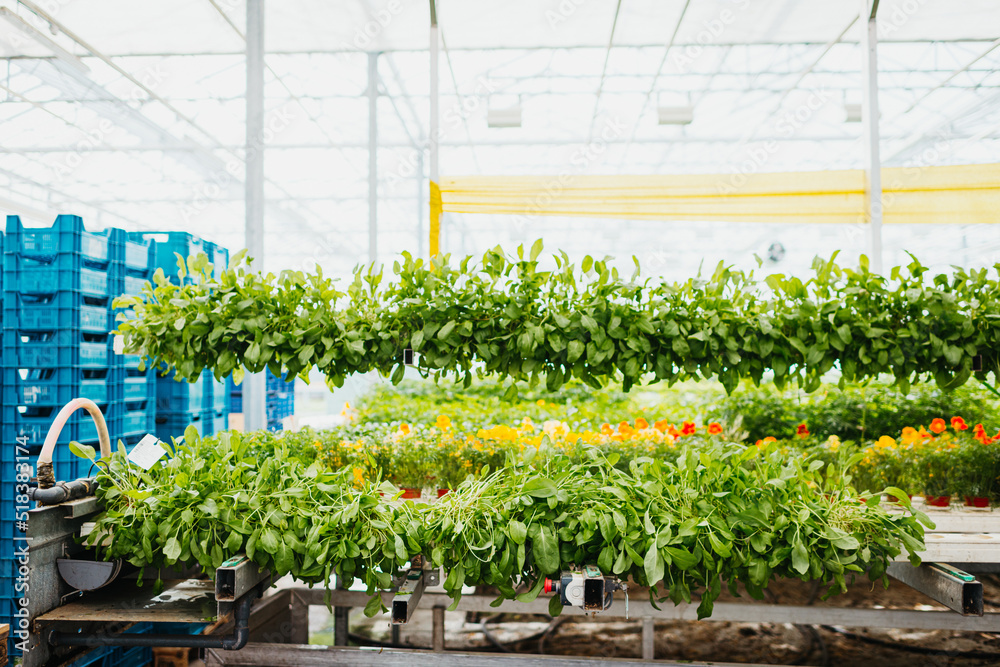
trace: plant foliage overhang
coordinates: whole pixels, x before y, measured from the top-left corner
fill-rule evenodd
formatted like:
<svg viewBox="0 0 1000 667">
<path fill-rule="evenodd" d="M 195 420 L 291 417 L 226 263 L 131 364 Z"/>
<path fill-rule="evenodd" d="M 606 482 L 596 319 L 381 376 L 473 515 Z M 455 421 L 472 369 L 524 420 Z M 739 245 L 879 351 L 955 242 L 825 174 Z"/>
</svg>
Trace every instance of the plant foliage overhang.
<svg viewBox="0 0 1000 667">
<path fill-rule="evenodd" d="M 829 370 L 839 368 L 846 383 L 890 373 L 905 392 L 915 382 L 932 378 L 945 390 L 961 385 L 975 374 L 981 381 L 997 374 L 1000 344 L 1000 282 L 994 269 L 962 269 L 931 277 L 917 259 L 885 276 L 870 272 L 865 257 L 856 271 L 816 257 L 809 280 L 775 274 L 763 278 L 719 264 L 712 275 L 674 283 L 641 278 L 637 259 L 635 273 L 627 280 L 605 260 L 585 257 L 577 267 L 563 251 L 554 256 L 554 270 L 540 270 L 541 240 L 528 251 L 519 246 L 515 258 L 495 247 L 476 261 L 467 256 L 454 266 L 446 254 L 427 262 L 405 253 L 393 264 L 394 281 L 384 280 L 383 270 L 359 266 L 345 291 L 321 272 L 288 271 L 266 275 L 248 270 L 243 251 L 216 278 L 206 256 L 178 258 L 180 286 L 169 281 L 160 270 L 139 296 L 117 298 L 115 306 L 135 311 L 118 316 L 127 351 L 176 369 L 178 376 L 192 381 L 207 367 L 219 378 L 270 369 L 303 376 L 315 366 L 337 387 L 349 374 L 377 371 L 397 382 L 404 376 L 404 349 L 413 348 L 422 374 L 452 375 L 470 384 L 474 373 L 509 378 L 508 395 L 516 395 L 515 380 L 545 381 L 549 391 L 576 377 L 595 387 L 619 379 L 626 390 L 644 378 L 670 382 L 699 377 L 717 377 L 730 392 L 742 377 L 758 382 L 769 369 L 780 386 L 793 379 L 812 391 Z"/>
</svg>

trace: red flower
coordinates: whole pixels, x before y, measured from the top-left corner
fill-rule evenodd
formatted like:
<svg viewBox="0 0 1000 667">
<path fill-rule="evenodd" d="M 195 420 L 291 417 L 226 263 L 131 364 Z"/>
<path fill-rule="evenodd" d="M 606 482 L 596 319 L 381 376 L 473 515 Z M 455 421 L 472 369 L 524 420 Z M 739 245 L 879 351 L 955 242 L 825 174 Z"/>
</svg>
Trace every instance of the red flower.
<svg viewBox="0 0 1000 667">
<path fill-rule="evenodd" d="M 981 423 L 977 423 L 973 430 L 974 430 L 974 434 L 977 438 L 985 435 L 985 429 Z"/>
<path fill-rule="evenodd" d="M 939 434 L 946 430 L 947 426 L 945 422 L 942 418 L 936 418 L 931 421 L 929 428 L 934 434 Z"/>
<path fill-rule="evenodd" d="M 800 438 L 804 438 L 811 434 L 808 429 L 806 424 L 802 422 L 797 428 L 797 434 Z"/>
<path fill-rule="evenodd" d="M 708 433 L 711 435 L 717 435 L 722 433 L 722 426 L 718 423 L 713 422 L 709 424 L 708 429 Z"/>
<path fill-rule="evenodd" d="M 959 416 L 954 416 L 951 420 L 951 425 L 953 429 L 958 430 L 967 430 L 968 426 L 965 422 L 963 418 Z"/>
<path fill-rule="evenodd" d="M 683 436 L 692 435 L 696 433 L 697 428 L 694 422 L 685 421 L 682 425 L 681 434 Z"/>
</svg>

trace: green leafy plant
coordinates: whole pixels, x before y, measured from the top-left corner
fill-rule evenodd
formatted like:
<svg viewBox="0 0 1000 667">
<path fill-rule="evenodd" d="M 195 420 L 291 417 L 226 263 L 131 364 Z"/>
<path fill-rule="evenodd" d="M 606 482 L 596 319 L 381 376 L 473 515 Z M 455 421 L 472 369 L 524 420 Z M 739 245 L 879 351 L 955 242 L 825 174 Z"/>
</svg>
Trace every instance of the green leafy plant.
<svg viewBox="0 0 1000 667">
<path fill-rule="evenodd" d="M 613 378 L 627 390 L 646 378 L 667 383 L 715 375 L 729 392 L 745 377 L 758 384 L 769 370 L 779 388 L 796 379 L 807 392 L 818 388 L 825 373 L 839 366 L 844 384 L 889 373 L 904 394 L 915 381 L 931 378 L 946 391 L 962 385 L 973 375 L 973 357 L 983 356 L 981 381 L 1000 367 L 1000 283 L 985 270 L 959 270 L 925 279 L 926 269 L 916 260 L 883 276 L 869 272 L 866 260 L 856 271 L 816 258 L 810 280 L 773 274 L 760 282 L 751 274 L 733 270 L 720 263 L 712 275 L 675 283 L 640 281 L 638 269 L 628 281 L 604 261 L 585 257 L 577 269 L 563 252 L 554 256 L 555 270 L 539 268 L 540 241 L 526 254 L 521 247 L 513 258 L 494 248 L 476 262 L 466 256 L 456 268 L 445 255 L 427 263 L 406 253 L 393 266 L 394 282 L 384 282 L 382 270 L 359 268 L 343 293 L 325 276 L 294 271 L 263 275 L 245 269 L 242 253 L 215 279 L 204 256 L 179 262 L 181 274 L 192 273 L 194 283 L 177 287 L 159 271 L 140 296 L 119 298 L 114 305 L 135 310 L 118 325 L 128 351 L 176 369 L 179 376 L 193 379 L 205 368 L 213 369 L 217 378 L 269 369 L 303 375 L 316 366 L 333 386 L 340 386 L 348 374 L 377 370 L 397 383 L 403 378 L 403 349 L 413 348 L 422 373 L 453 374 L 469 387 L 476 375 L 509 378 L 504 397 L 515 398 L 518 381 L 541 382 L 552 392 L 574 378 L 594 388 Z"/>
<path fill-rule="evenodd" d="M 621 466 L 616 455 L 589 448 L 581 460 L 546 446 L 466 478 L 454 491 L 432 505 L 396 501 L 396 487 L 366 477 L 353 467 L 327 471 L 318 459 L 306 465 L 284 448 L 281 442 L 231 432 L 203 439 L 190 427 L 181 442 L 169 446 L 169 457 L 146 472 L 129 463 L 122 450 L 101 461 L 98 494 L 105 507 L 86 541 L 108 557 L 122 557 L 137 566 L 157 568 L 198 563 L 209 572 L 240 551 L 278 576 L 291 574 L 302 581 L 330 586 L 331 575 L 362 578 L 373 596 L 365 611 L 374 615 L 382 606 L 375 592 L 388 587 L 396 569 L 418 554 L 446 568 L 445 590 L 457 601 L 463 585 L 496 585 L 502 599 L 532 600 L 539 594 L 545 578 L 572 564 L 596 563 L 604 570 L 650 587 L 651 600 L 689 601 L 700 593 L 699 616 L 709 616 L 722 584 L 743 583 L 756 598 L 774 576 L 826 581 L 831 594 L 845 589 L 846 579 L 859 573 L 884 582 L 886 565 L 905 548 L 915 563 L 922 545 L 921 513 L 891 514 L 879 507 L 877 495 L 860 504 L 845 476 L 832 466 L 808 457 L 790 457 L 775 446 L 761 448 L 710 440 L 691 441 L 672 462 L 640 456 Z M 887 489 L 908 505 L 902 490 Z M 857 460 L 837 461 L 844 471 Z"/>
</svg>

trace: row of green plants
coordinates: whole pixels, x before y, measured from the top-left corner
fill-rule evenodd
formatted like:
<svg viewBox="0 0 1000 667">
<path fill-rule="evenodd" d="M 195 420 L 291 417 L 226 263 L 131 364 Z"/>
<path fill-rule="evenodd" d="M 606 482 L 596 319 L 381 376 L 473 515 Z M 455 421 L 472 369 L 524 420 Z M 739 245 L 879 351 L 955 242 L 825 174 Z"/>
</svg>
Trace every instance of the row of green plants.
<svg viewBox="0 0 1000 667">
<path fill-rule="evenodd" d="M 641 417 L 631 423 L 605 424 L 596 430 L 572 430 L 566 423 L 552 420 L 538 424 L 527 418 L 514 425 L 483 426 L 466 432 L 454 427 L 446 415 L 439 415 L 434 424 L 354 425 L 322 431 L 309 430 L 261 436 L 281 440 L 282 444 L 304 461 L 319 460 L 328 468 L 349 467 L 360 479 L 385 478 L 410 493 L 443 493 L 483 470 L 497 468 L 509 458 L 548 447 L 576 461 L 586 460 L 594 450 L 617 457 L 625 464 L 642 456 L 673 463 L 685 446 L 703 446 L 710 442 L 748 441 L 739 425 L 699 424 L 689 420 L 675 425 L 662 420 L 650 424 Z M 988 435 L 980 424 L 972 428 L 957 416 L 950 427 L 941 419 L 933 419 L 931 429 L 907 427 L 900 433 L 870 441 L 842 441 L 836 436 L 823 437 L 810 432 L 808 425 L 800 424 L 801 435 L 786 440 L 769 437 L 755 441 L 756 446 L 771 446 L 787 456 L 810 457 L 835 466 L 841 457 L 858 455 L 852 474 L 856 490 L 873 494 L 888 486 L 899 487 L 912 496 L 983 507 L 1000 505 L 1000 434 Z"/>
<path fill-rule="evenodd" d="M 744 385 L 729 397 L 716 383 L 682 383 L 666 390 L 659 385 L 638 388 L 628 394 L 609 388 L 596 391 L 572 382 L 558 395 L 522 387 L 517 400 L 502 401 L 502 385 L 477 382 L 468 390 L 445 383 L 406 381 L 396 388 L 378 384 L 345 414 L 351 423 L 340 429 L 286 435 L 297 449 L 313 447 L 332 465 L 353 465 L 370 475 L 378 467 L 399 486 L 420 489 L 451 488 L 469 472 L 503 461 L 508 451 L 519 452 L 545 441 L 571 455 L 582 445 L 601 447 L 627 458 L 637 455 L 673 458 L 678 441 L 705 438 L 716 423 L 719 437 L 738 442 L 780 441 L 779 446 L 789 452 L 807 453 L 832 463 L 841 451 L 864 453 L 855 470 L 855 485 L 865 492 L 895 485 L 913 495 L 948 497 L 955 503 L 1000 504 L 1000 448 L 980 424 L 996 424 L 996 402 L 988 392 L 968 385 L 948 393 L 929 385 L 915 387 L 905 396 L 887 384 L 849 385 L 842 391 L 828 384 L 812 394 L 786 387 Z M 604 425 L 606 415 L 618 416 L 611 424 Z M 962 415 L 948 421 L 934 415 Z"/>
<path fill-rule="evenodd" d="M 447 255 L 428 262 L 405 253 L 392 265 L 393 280 L 384 280 L 383 268 L 359 267 L 343 291 L 317 267 L 316 272 L 286 271 L 277 276 L 249 271 L 241 252 L 217 279 L 204 255 L 179 261 L 179 277 L 191 276 L 194 282 L 179 287 L 159 272 L 139 296 L 118 298 L 116 307 L 135 309 L 119 326 L 127 351 L 143 355 L 151 363 L 164 362 L 182 378 L 196 379 L 204 368 L 213 369 L 217 378 L 264 370 L 304 375 L 315 366 L 337 387 L 348 374 L 378 371 L 397 383 L 404 377 L 404 350 L 413 349 L 421 372 L 456 376 L 469 386 L 475 375 L 505 377 L 507 399 L 517 395 L 517 381 L 543 382 L 553 392 L 574 377 L 595 388 L 612 379 L 627 390 L 644 379 L 669 382 L 715 376 L 729 392 L 745 377 L 758 384 L 769 371 L 779 387 L 796 379 L 807 392 L 818 388 L 824 375 L 836 367 L 846 383 L 889 374 L 904 393 L 918 380 L 931 378 L 943 389 L 959 387 L 975 374 L 981 381 L 997 371 L 1000 342 L 1000 282 L 984 268 L 929 276 L 917 259 L 882 276 L 871 272 L 864 258 L 856 271 L 817 257 L 810 280 L 776 274 L 762 278 L 720 264 L 712 274 L 673 284 L 640 277 L 639 268 L 627 279 L 605 261 L 585 257 L 577 268 L 564 252 L 553 256 L 553 270 L 543 270 L 538 261 L 543 246 L 538 240 L 527 253 L 522 246 L 513 258 L 498 248 L 453 265 Z"/>
<path fill-rule="evenodd" d="M 290 573 L 302 581 L 330 586 L 333 575 L 364 580 L 372 597 L 365 611 L 374 615 L 382 606 L 377 591 L 389 587 L 392 574 L 417 554 L 446 570 L 445 588 L 457 603 L 464 585 L 492 586 L 499 598 L 532 601 L 541 591 L 545 578 L 572 564 L 593 563 L 640 586 L 649 586 L 652 602 L 688 602 L 700 596 L 699 617 L 709 616 L 724 583 L 734 591 L 739 583 L 756 599 L 773 578 L 792 578 L 825 582 L 830 595 L 842 591 L 857 574 L 887 584 L 886 566 L 904 550 L 915 564 L 923 547 L 923 525 L 932 525 L 921 512 L 890 513 L 881 507 L 878 495 L 858 497 L 850 486 L 849 459 L 832 466 L 811 457 L 788 456 L 778 449 L 707 440 L 681 447 L 672 461 L 639 455 L 626 463 L 594 446 L 582 460 L 545 445 L 470 476 L 434 504 L 399 501 L 397 487 L 379 478 L 360 479 L 352 467 L 332 469 L 316 458 L 309 463 L 280 438 L 228 432 L 202 439 L 191 426 L 180 443 L 168 445 L 168 456 L 146 472 L 128 461 L 123 447 L 99 462 L 97 494 L 104 507 L 86 541 L 106 558 L 122 558 L 142 569 L 197 565 L 212 571 L 228 557 L 243 552 L 279 577 Z M 892 488 L 885 490 L 910 508 L 906 493 Z M 75 445 L 76 452 L 93 460 L 93 449 Z M 549 604 L 553 615 L 561 611 L 557 595 Z"/>
<path fill-rule="evenodd" d="M 901 432 L 905 427 L 927 423 L 934 415 L 961 415 L 969 424 L 994 422 L 1000 407 L 996 395 L 974 382 L 947 392 L 932 384 L 915 385 L 905 394 L 887 380 L 861 384 L 826 382 L 811 394 L 791 385 L 780 389 L 768 381 L 757 386 L 745 381 L 729 395 L 717 381 L 684 382 L 668 387 L 663 384 L 641 385 L 626 393 L 612 386 L 595 390 L 578 381 L 569 381 L 556 393 L 520 382 L 516 399 L 504 400 L 505 385 L 494 381 L 474 381 L 469 388 L 450 382 L 404 380 L 398 385 L 377 382 L 345 413 L 355 424 L 433 424 L 438 415 L 447 415 L 458 429 L 475 432 L 485 420 L 497 424 L 518 424 L 526 417 L 539 424 L 549 420 L 560 420 L 575 430 L 597 430 L 608 419 L 632 421 L 638 418 L 665 420 L 678 424 L 684 421 L 739 423 L 751 442 L 770 436 L 782 439 L 796 437 L 799 425 L 805 423 L 812 432 L 846 441 L 862 442 Z"/>
<path fill-rule="evenodd" d="M 852 384 L 841 387 L 826 383 L 816 391 L 809 394 L 791 387 L 779 389 L 771 383 L 762 383 L 759 387 L 744 383 L 729 396 L 706 394 L 707 402 L 699 406 L 704 418 L 710 417 L 724 423 L 732 423 L 739 418 L 751 441 L 774 435 L 780 438 L 793 437 L 799 425 L 805 422 L 810 430 L 825 437 L 833 435 L 844 441 L 873 441 L 884 435 L 899 434 L 904 427 L 927 425 L 933 417 L 960 415 L 971 424 L 996 422 L 1000 406 L 994 395 L 974 382 L 945 392 L 933 384 L 915 385 L 906 393 L 883 381 L 864 384 Z M 664 396 L 665 403 L 672 397 Z"/>
</svg>

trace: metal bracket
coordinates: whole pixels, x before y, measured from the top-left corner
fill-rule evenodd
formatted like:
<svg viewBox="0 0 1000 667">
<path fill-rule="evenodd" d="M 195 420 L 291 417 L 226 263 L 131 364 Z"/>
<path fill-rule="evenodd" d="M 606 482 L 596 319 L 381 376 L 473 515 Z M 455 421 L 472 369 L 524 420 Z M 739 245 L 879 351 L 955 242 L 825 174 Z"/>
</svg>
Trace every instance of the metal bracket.
<svg viewBox="0 0 1000 667">
<path fill-rule="evenodd" d="M 247 592 L 255 587 L 262 581 L 270 576 L 270 571 L 261 571 L 257 565 L 246 556 L 242 554 L 226 560 L 216 571 L 216 601 L 220 603 L 225 602 L 234 602 L 240 598 Z"/>
<path fill-rule="evenodd" d="M 426 586 L 440 586 L 440 577 L 441 571 L 440 567 L 432 565 L 430 562 L 425 560 L 423 564 L 423 575 Z"/>
<path fill-rule="evenodd" d="M 904 563 L 891 563 L 886 573 L 951 609 L 965 616 L 983 616 L 983 586 L 974 576 L 947 564 L 925 563 L 917 567 Z"/>
<path fill-rule="evenodd" d="M 414 611 L 417 607 L 426 585 L 426 572 L 421 568 L 410 568 L 395 594 L 391 607 L 391 621 L 393 625 L 405 624 L 409 621 Z"/>
</svg>

